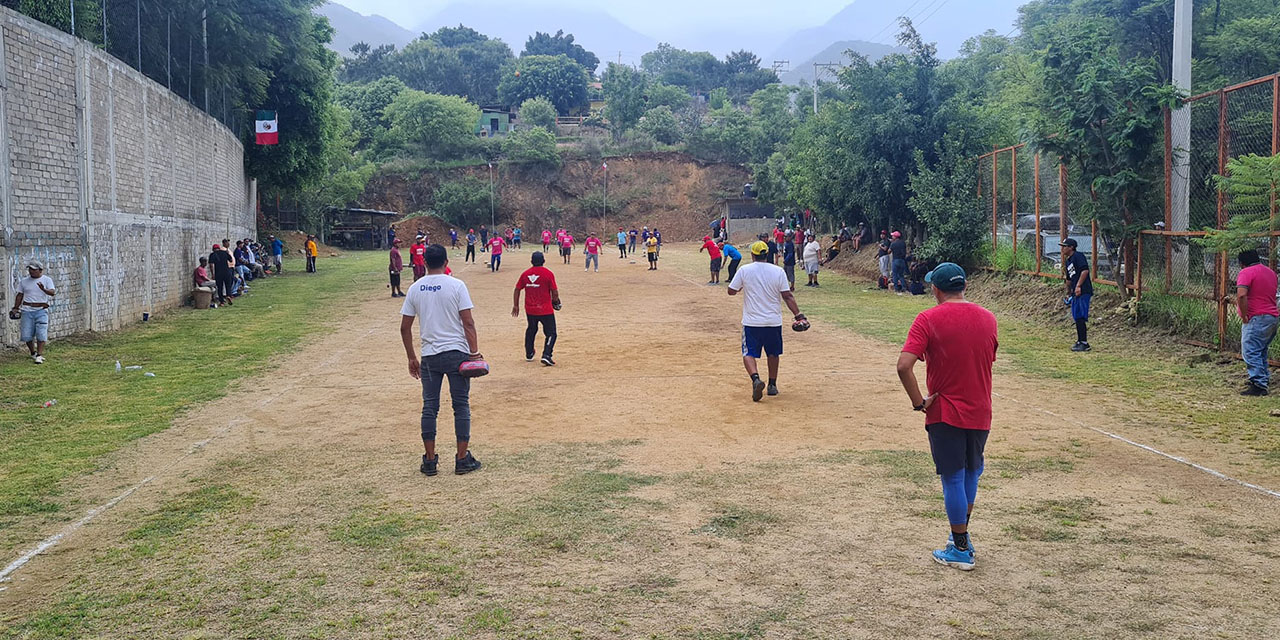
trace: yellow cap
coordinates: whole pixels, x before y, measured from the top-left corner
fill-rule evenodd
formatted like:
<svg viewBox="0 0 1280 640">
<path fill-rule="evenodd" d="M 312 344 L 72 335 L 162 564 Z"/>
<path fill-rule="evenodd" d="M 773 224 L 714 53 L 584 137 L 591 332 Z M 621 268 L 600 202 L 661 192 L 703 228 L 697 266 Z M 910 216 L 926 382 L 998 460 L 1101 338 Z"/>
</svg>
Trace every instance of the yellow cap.
<svg viewBox="0 0 1280 640">
<path fill-rule="evenodd" d="M 757 241 L 750 246 L 750 251 L 753 255 L 760 256 L 768 254 L 768 245 L 762 241 Z"/>
</svg>

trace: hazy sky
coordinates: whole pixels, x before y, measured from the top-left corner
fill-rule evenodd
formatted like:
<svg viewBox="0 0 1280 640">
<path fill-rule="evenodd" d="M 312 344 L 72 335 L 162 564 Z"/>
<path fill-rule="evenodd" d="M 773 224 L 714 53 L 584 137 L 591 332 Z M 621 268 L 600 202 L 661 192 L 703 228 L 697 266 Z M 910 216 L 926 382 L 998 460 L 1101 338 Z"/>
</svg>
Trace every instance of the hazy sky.
<svg viewBox="0 0 1280 640">
<path fill-rule="evenodd" d="M 664 35 L 684 33 L 696 28 L 743 27 L 755 31 L 770 28 L 794 29 L 822 24 L 848 4 L 851 0 L 632 0 L 620 2 L 602 2 L 598 0 L 505 0 L 509 5 L 578 7 L 606 12 L 646 35 L 661 39 Z M 441 8 L 449 4 L 451 0 L 334 0 L 363 14 L 380 14 L 411 30 Z M 502 2 L 486 6 L 501 7 Z M 898 0 L 875 0 L 881 2 L 894 2 Z"/>
</svg>

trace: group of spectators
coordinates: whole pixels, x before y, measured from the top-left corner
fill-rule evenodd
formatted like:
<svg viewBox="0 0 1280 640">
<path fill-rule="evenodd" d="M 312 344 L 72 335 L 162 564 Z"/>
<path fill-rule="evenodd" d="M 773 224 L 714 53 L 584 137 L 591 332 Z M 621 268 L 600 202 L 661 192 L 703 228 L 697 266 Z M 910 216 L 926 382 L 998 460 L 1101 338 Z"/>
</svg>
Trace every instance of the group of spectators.
<svg viewBox="0 0 1280 640">
<path fill-rule="evenodd" d="M 249 282 L 273 274 L 279 275 L 283 269 L 283 241 L 270 234 L 265 245 L 252 238 L 236 240 L 233 247 L 231 239 L 225 239 L 220 243 L 212 245 L 211 253 L 206 257 L 202 256 L 192 275 L 193 285 L 198 289 L 209 291 L 214 295 L 213 309 L 220 305 L 232 305 L 234 299 L 250 289 Z M 308 236 L 306 252 L 309 272 L 314 272 L 314 262 L 317 252 L 313 236 Z"/>
</svg>

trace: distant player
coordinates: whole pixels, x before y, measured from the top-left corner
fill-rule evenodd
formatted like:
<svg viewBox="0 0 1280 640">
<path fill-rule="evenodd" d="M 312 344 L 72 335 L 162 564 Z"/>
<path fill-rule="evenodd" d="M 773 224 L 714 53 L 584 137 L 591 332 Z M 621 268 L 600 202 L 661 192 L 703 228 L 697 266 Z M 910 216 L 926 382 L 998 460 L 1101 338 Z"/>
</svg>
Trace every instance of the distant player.
<svg viewBox="0 0 1280 640">
<path fill-rule="evenodd" d="M 663 245 L 662 235 L 656 226 L 653 230 L 653 236 L 657 242 L 657 252 L 660 256 L 660 252 Z"/>
<path fill-rule="evenodd" d="M 482 252 L 486 251 L 489 241 L 489 237 L 490 233 L 486 226 L 482 224 L 479 231 L 480 239 L 481 250 Z"/>
<path fill-rule="evenodd" d="M 458 240 L 458 233 L 456 229 L 451 228 L 449 232 L 450 239 L 451 243 L 451 248 L 457 248 Z"/>
<path fill-rule="evenodd" d="M 560 249 L 564 264 L 568 265 L 571 264 L 571 257 L 574 249 L 576 249 L 576 242 L 572 235 L 565 231 L 561 236 L 559 242 Z"/>
<path fill-rule="evenodd" d="M 699 251 L 707 251 L 710 258 L 710 268 L 711 278 L 707 285 L 718 285 L 720 282 L 720 275 L 722 260 L 722 253 L 719 245 L 709 236 L 704 236 L 702 245 Z"/>
<path fill-rule="evenodd" d="M 753 401 L 758 402 L 766 391 L 765 383 L 758 374 L 757 361 L 762 351 L 767 355 L 768 377 L 767 393 L 770 397 L 778 395 L 777 381 L 780 357 L 783 352 L 782 321 L 780 302 L 785 304 L 794 315 L 794 321 L 808 324 L 805 316 L 801 314 L 783 269 L 767 262 L 768 248 L 765 242 L 758 241 L 750 246 L 753 261 L 739 269 L 729 284 L 728 293 L 731 297 L 743 292 L 742 339 L 741 343 L 744 366 L 751 379 Z"/>
<path fill-rule="evenodd" d="M 600 254 L 603 244 L 601 240 L 597 238 L 595 233 L 590 233 L 588 237 L 584 242 L 585 265 L 584 271 L 591 270 L 594 264 L 594 271 L 598 273 L 599 267 L 599 260 Z"/>
<path fill-rule="evenodd" d="M 996 318 L 991 312 L 964 299 L 966 273 L 954 263 L 942 263 L 924 277 L 932 289 L 937 305 L 920 313 L 911 326 L 897 364 L 897 372 L 915 411 L 923 412 L 936 472 L 941 478 L 945 509 L 950 525 L 950 536 L 944 548 L 932 552 L 936 562 L 963 570 L 972 570 L 975 565 L 975 554 L 967 529 L 975 502 L 979 479 L 984 467 L 984 449 L 991 426 L 992 408 L 992 367 L 998 346 Z M 927 397 L 921 391 L 913 369 L 919 360 L 925 360 Z"/>
<path fill-rule="evenodd" d="M 729 280 L 733 279 L 740 264 L 742 256 L 738 249 L 731 244 L 722 236 L 722 240 L 718 243 L 723 253 L 729 260 L 727 267 Z"/>
<path fill-rule="evenodd" d="M 815 287 L 819 287 L 818 277 L 821 261 L 821 247 L 816 236 L 810 235 L 807 242 L 804 246 L 802 253 L 802 257 L 805 270 L 808 277 L 808 283 L 804 286 Z"/>
<path fill-rule="evenodd" d="M 631 255 L 635 253 L 637 249 L 637 239 L 640 231 L 633 227 L 628 231 L 628 255 Z"/>
<path fill-rule="evenodd" d="M 469 229 L 466 238 L 466 253 L 464 259 L 464 264 L 468 260 L 474 264 L 476 261 L 476 252 L 477 236 L 474 229 Z"/>
<path fill-rule="evenodd" d="M 426 275 L 427 271 L 425 256 L 426 244 L 422 235 L 418 235 L 415 240 L 414 244 L 410 247 L 410 261 L 415 281 Z"/>
<path fill-rule="evenodd" d="M 795 287 L 795 268 L 797 260 L 797 249 L 795 241 L 795 234 L 794 230 L 789 229 L 785 231 L 784 239 L 781 250 L 784 270 L 793 292 Z"/>
<path fill-rule="evenodd" d="M 535 357 L 534 343 L 540 323 L 545 337 L 541 361 L 546 366 L 554 366 L 553 352 L 557 337 L 556 322 L 554 312 L 561 306 L 557 284 L 553 272 L 544 267 L 545 257 L 541 252 L 534 252 L 531 257 L 532 267 L 522 273 L 516 285 L 513 298 L 512 317 L 518 318 L 521 291 L 525 291 L 525 310 L 528 323 L 525 335 L 525 351 L 526 361 L 532 361 Z"/>
<path fill-rule="evenodd" d="M 543 247 L 543 252 L 548 252 L 552 237 L 552 232 L 548 229 L 544 229 L 541 234 L 542 245 Z"/>
<path fill-rule="evenodd" d="M 646 252 L 649 265 L 648 271 L 658 270 L 658 242 L 656 237 L 650 234 L 645 243 Z"/>
<path fill-rule="evenodd" d="M 401 243 L 398 238 L 392 240 L 392 247 L 389 251 L 389 281 L 392 298 L 403 297 L 405 296 L 401 288 L 401 273 L 403 269 L 403 262 L 399 247 Z"/>
<path fill-rule="evenodd" d="M 497 272 L 500 268 L 503 251 L 507 243 L 500 235 L 496 234 L 490 239 L 488 248 L 491 256 L 490 261 L 490 268 L 491 272 Z"/>
<path fill-rule="evenodd" d="M 616 235 L 618 248 L 620 253 L 619 258 L 624 260 L 627 256 L 627 235 L 624 228 L 620 227 Z"/>
<path fill-rule="evenodd" d="M 520 249 L 522 246 L 522 238 L 523 232 L 521 226 L 517 226 L 512 230 L 512 235 L 513 247 L 516 249 Z"/>
<path fill-rule="evenodd" d="M 1093 293 L 1092 280 L 1089 264 L 1084 255 L 1078 252 L 1078 242 L 1073 238 L 1069 238 L 1059 243 L 1061 248 L 1067 295 L 1077 333 L 1077 343 L 1070 349 L 1075 352 L 1086 352 L 1092 350 L 1088 341 L 1087 328 L 1091 298 Z"/>
</svg>

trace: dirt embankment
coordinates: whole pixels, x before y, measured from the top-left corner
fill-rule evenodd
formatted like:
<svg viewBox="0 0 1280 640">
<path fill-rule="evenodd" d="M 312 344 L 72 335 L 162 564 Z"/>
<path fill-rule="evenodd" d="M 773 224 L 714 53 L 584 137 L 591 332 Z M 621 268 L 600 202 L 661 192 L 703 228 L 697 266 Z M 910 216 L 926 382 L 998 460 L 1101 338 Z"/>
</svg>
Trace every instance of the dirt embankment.
<svg viewBox="0 0 1280 640">
<path fill-rule="evenodd" d="M 543 228 L 566 228 L 577 234 L 596 232 L 607 237 L 619 227 L 645 226 L 661 228 L 664 237 L 675 241 L 696 240 L 705 235 L 708 223 L 721 212 L 719 201 L 725 197 L 738 194 L 750 175 L 745 166 L 706 164 L 682 153 L 653 153 L 608 159 L 608 216 L 601 216 L 605 184 L 603 161 L 595 159 L 568 159 L 560 170 L 552 172 L 515 165 L 494 165 L 498 203 L 496 217 L 500 228 L 520 223 L 529 235 Z M 371 181 L 361 202 L 365 206 L 408 213 L 431 210 L 434 192 L 441 183 L 470 176 L 488 180 L 488 168 L 482 165 L 415 174 L 380 174 Z M 412 219 L 405 224 L 437 234 L 447 232 L 447 227 L 432 218 Z"/>
</svg>

